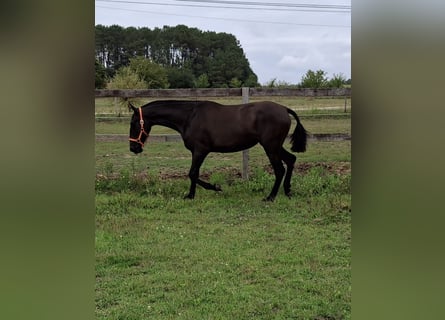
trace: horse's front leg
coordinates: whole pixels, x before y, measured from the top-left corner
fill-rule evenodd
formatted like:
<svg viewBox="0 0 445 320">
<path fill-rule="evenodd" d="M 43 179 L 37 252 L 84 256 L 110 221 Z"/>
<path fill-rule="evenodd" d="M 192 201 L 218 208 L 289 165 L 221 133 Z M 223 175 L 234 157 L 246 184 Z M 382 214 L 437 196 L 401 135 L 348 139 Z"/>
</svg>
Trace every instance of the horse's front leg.
<svg viewBox="0 0 445 320">
<path fill-rule="evenodd" d="M 184 197 L 187 199 L 192 199 L 195 197 L 196 185 L 196 184 L 200 182 L 199 177 L 199 170 L 204 160 L 208 154 L 209 153 L 199 152 L 193 152 L 192 155 L 192 164 L 189 173 L 189 177 L 191 181 L 190 189 L 188 195 Z"/>
</svg>

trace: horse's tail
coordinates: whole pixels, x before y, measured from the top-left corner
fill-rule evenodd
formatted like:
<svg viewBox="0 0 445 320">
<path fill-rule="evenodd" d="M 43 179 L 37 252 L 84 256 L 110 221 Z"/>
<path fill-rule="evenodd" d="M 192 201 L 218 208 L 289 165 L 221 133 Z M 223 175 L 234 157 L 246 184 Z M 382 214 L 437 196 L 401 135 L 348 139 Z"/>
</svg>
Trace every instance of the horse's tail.
<svg viewBox="0 0 445 320">
<path fill-rule="evenodd" d="M 292 145 L 291 147 L 291 151 L 300 153 L 306 151 L 307 137 L 307 132 L 301 123 L 298 116 L 297 115 L 294 111 L 288 108 L 287 107 L 287 112 L 293 116 L 296 120 L 297 121 L 297 125 L 294 131 L 290 137 Z"/>
</svg>

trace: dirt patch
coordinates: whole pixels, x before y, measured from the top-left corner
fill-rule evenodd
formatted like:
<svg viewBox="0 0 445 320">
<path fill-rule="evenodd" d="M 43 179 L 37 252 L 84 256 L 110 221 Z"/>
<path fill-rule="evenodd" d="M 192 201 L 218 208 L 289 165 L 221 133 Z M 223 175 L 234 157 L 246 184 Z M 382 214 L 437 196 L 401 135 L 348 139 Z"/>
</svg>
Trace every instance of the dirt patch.
<svg viewBox="0 0 445 320">
<path fill-rule="evenodd" d="M 337 162 L 333 163 L 325 162 L 303 162 L 296 165 L 294 169 L 294 174 L 298 174 L 303 175 L 307 174 L 312 168 L 319 167 L 331 174 L 344 175 L 351 173 L 351 162 Z M 242 179 L 242 174 L 240 170 L 236 168 L 219 167 L 214 170 L 201 172 L 199 177 L 204 180 L 209 180 L 211 176 L 215 173 L 223 174 L 224 176 L 229 177 L 235 179 Z M 177 172 L 160 172 L 159 175 L 160 179 L 164 180 L 175 179 L 188 179 L 188 172 L 181 173 Z M 270 164 L 264 167 L 263 169 L 270 174 L 273 174 L 273 170 Z"/>
<path fill-rule="evenodd" d="M 305 174 L 310 170 L 315 167 L 321 167 L 330 173 L 340 174 L 338 175 L 350 174 L 351 172 L 351 162 L 302 162 L 304 163 L 299 163 L 294 170 L 295 172 L 295 170 L 299 173 Z"/>
<path fill-rule="evenodd" d="M 332 174 L 336 174 L 340 175 L 351 174 L 351 162 L 301 162 L 296 165 L 294 169 L 294 173 L 303 174 L 301 175 L 307 174 L 307 172 L 316 167 L 321 167 L 326 171 Z M 269 164 L 264 167 L 264 170 L 273 175 L 273 167 Z"/>
</svg>

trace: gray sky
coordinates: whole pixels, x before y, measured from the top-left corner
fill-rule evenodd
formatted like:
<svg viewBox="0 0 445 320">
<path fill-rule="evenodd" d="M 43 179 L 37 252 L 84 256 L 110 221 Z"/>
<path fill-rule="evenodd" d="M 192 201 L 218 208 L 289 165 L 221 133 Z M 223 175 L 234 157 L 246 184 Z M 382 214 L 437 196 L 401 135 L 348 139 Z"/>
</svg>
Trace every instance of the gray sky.
<svg viewBox="0 0 445 320">
<path fill-rule="evenodd" d="M 124 27 L 147 27 L 151 29 L 182 24 L 205 31 L 233 33 L 240 42 L 253 70 L 257 75 L 260 83 L 264 84 L 274 78 L 291 83 L 298 83 L 307 70 L 325 70 L 330 79 L 334 74 L 343 74 L 347 80 L 351 75 L 351 0 L 328 0 L 271 0 L 267 1 L 257 0 L 236 1 L 232 0 L 151 0 L 95 0 L 95 23 L 108 26 L 114 24 Z"/>
</svg>

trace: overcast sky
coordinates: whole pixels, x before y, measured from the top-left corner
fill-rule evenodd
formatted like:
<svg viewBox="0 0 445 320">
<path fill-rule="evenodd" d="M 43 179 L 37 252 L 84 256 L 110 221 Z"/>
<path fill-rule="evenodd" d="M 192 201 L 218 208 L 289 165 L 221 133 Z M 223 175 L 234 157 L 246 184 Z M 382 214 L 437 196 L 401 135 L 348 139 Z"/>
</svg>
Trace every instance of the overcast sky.
<svg viewBox="0 0 445 320">
<path fill-rule="evenodd" d="M 336 0 L 332 1 L 322 0 L 271 0 L 267 1 L 259 0 L 236 1 L 232 0 L 199 0 L 195 1 L 185 0 L 95 0 L 95 23 L 107 26 L 115 24 L 125 27 L 136 27 L 161 28 L 165 25 L 174 26 L 180 24 L 206 31 L 224 32 L 234 34 L 239 41 L 260 83 L 264 84 L 272 79 L 297 84 L 308 69 L 326 71 L 329 78 L 336 74 L 343 74 L 347 80 L 351 77 L 351 0 Z"/>
</svg>

